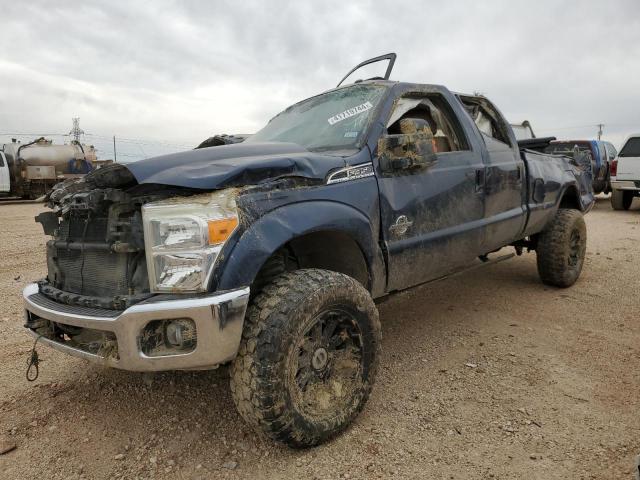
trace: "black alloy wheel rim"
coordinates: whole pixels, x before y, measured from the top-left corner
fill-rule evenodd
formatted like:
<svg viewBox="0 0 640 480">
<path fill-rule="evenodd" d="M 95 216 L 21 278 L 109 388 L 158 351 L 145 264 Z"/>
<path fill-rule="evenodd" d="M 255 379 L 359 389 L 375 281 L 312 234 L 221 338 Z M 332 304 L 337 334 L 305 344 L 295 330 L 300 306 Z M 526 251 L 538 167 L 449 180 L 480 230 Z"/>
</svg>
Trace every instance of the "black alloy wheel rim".
<svg viewBox="0 0 640 480">
<path fill-rule="evenodd" d="M 569 245 L 569 252 L 568 263 L 571 267 L 575 267 L 579 264 L 581 256 L 581 233 L 577 230 L 573 230 L 571 234 Z"/>
<path fill-rule="evenodd" d="M 354 314 L 345 308 L 332 308 L 320 312 L 306 327 L 292 352 L 292 398 L 299 411 L 310 418 L 320 418 L 324 420 L 335 417 L 348 411 L 354 404 L 355 396 L 360 389 L 363 379 L 363 347 L 362 334 Z"/>
</svg>

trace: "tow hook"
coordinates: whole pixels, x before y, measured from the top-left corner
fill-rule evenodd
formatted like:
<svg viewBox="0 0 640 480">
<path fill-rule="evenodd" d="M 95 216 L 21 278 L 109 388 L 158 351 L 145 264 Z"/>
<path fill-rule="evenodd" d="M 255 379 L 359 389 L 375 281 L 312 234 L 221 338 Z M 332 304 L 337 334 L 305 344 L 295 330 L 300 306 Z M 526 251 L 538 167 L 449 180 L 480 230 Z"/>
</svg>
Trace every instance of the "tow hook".
<svg viewBox="0 0 640 480">
<path fill-rule="evenodd" d="M 30 382 L 34 381 L 38 378 L 39 374 L 39 365 L 40 361 L 36 347 L 37 343 L 42 336 L 43 335 L 38 335 L 34 343 L 29 357 L 27 361 L 26 379 Z"/>
</svg>

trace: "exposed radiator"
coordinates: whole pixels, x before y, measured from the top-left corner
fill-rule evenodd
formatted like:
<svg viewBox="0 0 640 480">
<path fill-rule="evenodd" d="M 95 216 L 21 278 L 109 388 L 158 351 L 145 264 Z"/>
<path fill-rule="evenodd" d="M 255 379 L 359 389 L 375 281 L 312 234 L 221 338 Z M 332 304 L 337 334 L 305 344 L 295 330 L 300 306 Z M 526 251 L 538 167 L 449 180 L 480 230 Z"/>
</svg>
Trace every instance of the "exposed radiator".
<svg viewBox="0 0 640 480">
<path fill-rule="evenodd" d="M 127 259 L 130 254 L 122 253 L 116 253 L 105 250 L 92 250 L 66 249 L 62 247 L 57 249 L 57 264 L 61 274 L 61 278 L 57 279 L 55 287 L 65 291 L 90 296 L 106 296 L 127 295 L 129 291 L 129 285 L 127 279 Z M 53 272 L 49 272 L 49 279 L 53 278 Z"/>
</svg>

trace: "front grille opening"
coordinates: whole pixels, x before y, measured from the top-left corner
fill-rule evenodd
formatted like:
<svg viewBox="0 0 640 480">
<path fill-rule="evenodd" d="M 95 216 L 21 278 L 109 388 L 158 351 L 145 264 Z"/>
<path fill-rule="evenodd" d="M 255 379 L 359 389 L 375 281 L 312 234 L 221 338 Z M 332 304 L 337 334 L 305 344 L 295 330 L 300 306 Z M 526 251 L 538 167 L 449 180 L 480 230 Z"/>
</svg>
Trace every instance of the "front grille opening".
<svg viewBox="0 0 640 480">
<path fill-rule="evenodd" d="M 197 335 L 195 323 L 192 319 L 186 318 L 177 318 L 179 319 L 161 320 L 155 320 L 148 323 L 143 329 L 139 338 L 139 348 L 146 356 L 153 357 L 167 356 L 190 353 L 195 350 L 197 343 Z"/>
<path fill-rule="evenodd" d="M 118 347 L 117 338 L 113 332 L 92 329 L 62 324 L 41 318 L 30 312 L 29 313 L 26 326 L 31 329 L 37 334 L 57 343 L 107 359 L 119 360 Z"/>
<path fill-rule="evenodd" d="M 126 295 L 130 292 L 130 288 L 128 275 L 130 270 L 129 264 L 130 260 L 127 254 L 114 253 L 107 250 L 91 249 L 86 250 L 57 248 L 55 255 L 57 267 L 61 273 L 56 286 L 63 291 L 92 296 L 105 296 Z M 53 271 L 48 273 L 51 279 L 56 276 Z"/>
</svg>

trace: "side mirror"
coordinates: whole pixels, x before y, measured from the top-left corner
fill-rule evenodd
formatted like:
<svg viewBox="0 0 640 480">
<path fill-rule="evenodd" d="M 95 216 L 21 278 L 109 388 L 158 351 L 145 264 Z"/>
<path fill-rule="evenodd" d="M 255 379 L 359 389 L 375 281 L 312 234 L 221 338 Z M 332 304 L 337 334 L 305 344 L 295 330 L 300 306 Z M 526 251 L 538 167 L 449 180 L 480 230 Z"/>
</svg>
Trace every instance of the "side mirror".
<svg viewBox="0 0 640 480">
<path fill-rule="evenodd" d="M 400 171 L 429 168 L 437 162 L 431 135 L 421 132 L 416 133 L 391 135 L 382 136 L 378 142 L 378 152 L 380 167 L 383 172 L 390 173 Z"/>
</svg>

